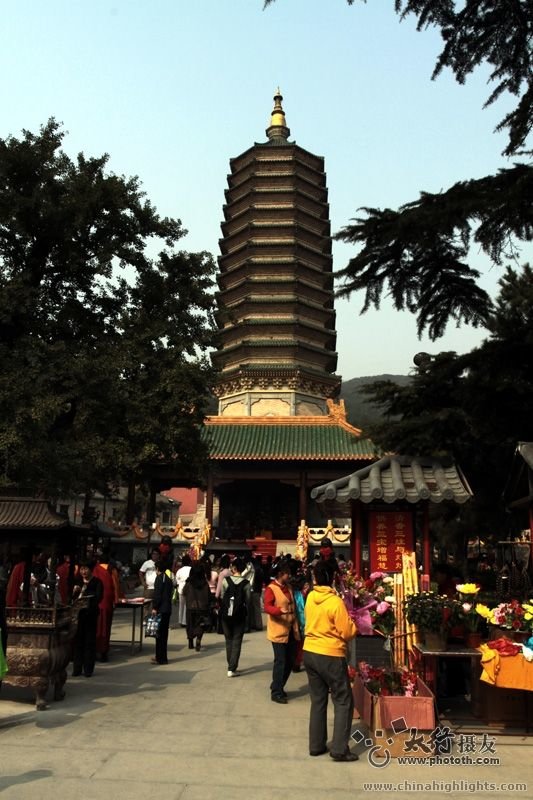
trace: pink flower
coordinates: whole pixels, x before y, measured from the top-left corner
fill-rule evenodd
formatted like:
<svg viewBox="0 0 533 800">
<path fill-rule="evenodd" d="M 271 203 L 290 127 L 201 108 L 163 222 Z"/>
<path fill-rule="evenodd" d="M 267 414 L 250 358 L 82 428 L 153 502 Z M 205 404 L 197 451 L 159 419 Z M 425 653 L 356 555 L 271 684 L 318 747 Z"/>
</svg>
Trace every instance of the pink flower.
<svg viewBox="0 0 533 800">
<path fill-rule="evenodd" d="M 391 605 L 385 601 L 379 602 L 376 608 L 376 612 L 379 616 L 387 612 L 391 607 Z"/>
<path fill-rule="evenodd" d="M 466 613 L 470 613 L 472 609 L 472 604 L 467 602 L 466 602 L 462 604 L 463 611 Z"/>
<path fill-rule="evenodd" d="M 373 582 L 384 577 L 387 574 L 379 571 L 373 573 L 369 576 L 369 580 Z"/>
</svg>

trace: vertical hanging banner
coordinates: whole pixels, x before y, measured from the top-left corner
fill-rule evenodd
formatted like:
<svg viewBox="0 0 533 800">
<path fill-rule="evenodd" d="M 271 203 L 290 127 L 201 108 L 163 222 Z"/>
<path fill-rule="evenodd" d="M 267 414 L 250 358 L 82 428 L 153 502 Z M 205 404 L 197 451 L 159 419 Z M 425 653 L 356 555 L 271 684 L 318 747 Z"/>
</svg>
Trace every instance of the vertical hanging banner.
<svg viewBox="0 0 533 800">
<path fill-rule="evenodd" d="M 402 553 L 414 550 L 413 521 L 412 513 L 408 511 L 386 511 L 382 512 L 368 512 L 369 529 L 370 571 L 402 572 Z"/>
</svg>

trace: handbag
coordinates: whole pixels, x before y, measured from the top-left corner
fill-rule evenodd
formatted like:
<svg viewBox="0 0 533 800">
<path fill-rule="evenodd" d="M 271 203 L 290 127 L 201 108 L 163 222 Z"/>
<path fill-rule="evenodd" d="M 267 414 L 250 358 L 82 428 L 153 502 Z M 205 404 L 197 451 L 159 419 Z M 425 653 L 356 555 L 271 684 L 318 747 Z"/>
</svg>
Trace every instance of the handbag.
<svg viewBox="0 0 533 800">
<path fill-rule="evenodd" d="M 159 633 L 159 629 L 161 621 L 161 614 L 155 614 L 157 615 L 147 616 L 145 623 L 145 637 L 157 637 Z"/>
</svg>

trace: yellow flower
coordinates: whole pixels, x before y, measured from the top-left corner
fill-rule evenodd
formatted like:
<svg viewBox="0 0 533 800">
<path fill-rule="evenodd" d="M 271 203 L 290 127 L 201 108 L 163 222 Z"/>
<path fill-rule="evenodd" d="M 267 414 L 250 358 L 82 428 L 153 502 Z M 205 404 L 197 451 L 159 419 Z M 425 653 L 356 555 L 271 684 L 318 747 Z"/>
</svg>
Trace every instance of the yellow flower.
<svg viewBox="0 0 533 800">
<path fill-rule="evenodd" d="M 477 604 L 475 609 L 477 613 L 485 619 L 490 621 L 492 618 L 492 610 L 487 607 L 486 605 L 482 604 Z"/>
<path fill-rule="evenodd" d="M 466 583 L 464 584 L 460 584 L 456 586 L 456 590 L 461 594 L 476 594 L 480 591 L 480 587 L 473 583 Z"/>
</svg>

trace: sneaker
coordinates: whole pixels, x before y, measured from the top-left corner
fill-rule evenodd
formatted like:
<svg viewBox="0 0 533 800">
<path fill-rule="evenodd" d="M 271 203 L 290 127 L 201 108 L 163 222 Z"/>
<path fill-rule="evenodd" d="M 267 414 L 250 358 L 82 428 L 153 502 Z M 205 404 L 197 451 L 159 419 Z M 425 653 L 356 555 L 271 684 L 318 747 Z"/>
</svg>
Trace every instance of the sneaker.
<svg viewBox="0 0 533 800">
<path fill-rule="evenodd" d="M 272 701 L 277 703 L 280 704 L 287 704 L 288 702 L 287 697 L 276 695 L 272 695 L 271 698 Z"/>
<path fill-rule="evenodd" d="M 227 676 L 229 677 L 233 677 L 235 676 L 235 672 L 230 670 L 227 671 Z"/>
</svg>

